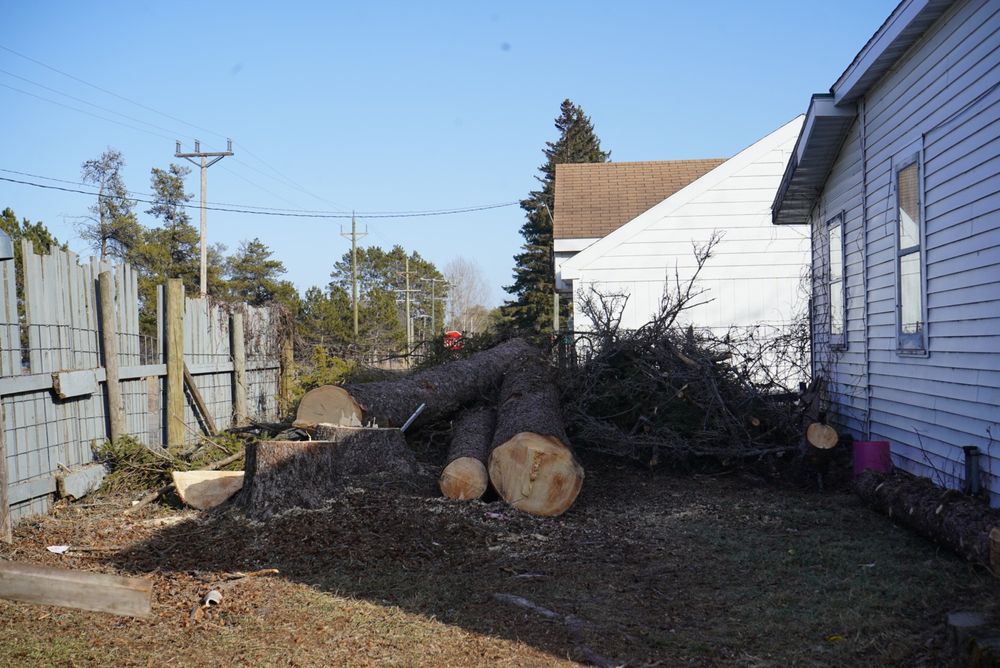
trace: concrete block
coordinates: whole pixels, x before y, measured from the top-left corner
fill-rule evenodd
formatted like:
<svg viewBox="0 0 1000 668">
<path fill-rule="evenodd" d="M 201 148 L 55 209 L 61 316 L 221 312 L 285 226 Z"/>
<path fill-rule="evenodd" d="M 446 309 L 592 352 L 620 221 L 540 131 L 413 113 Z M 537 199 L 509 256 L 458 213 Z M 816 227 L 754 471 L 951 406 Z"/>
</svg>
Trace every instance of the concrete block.
<svg viewBox="0 0 1000 668">
<path fill-rule="evenodd" d="M 88 396 L 97 391 L 97 379 L 95 370 L 63 371 L 52 373 L 52 386 L 54 391 L 61 400 L 80 396 Z"/>
<path fill-rule="evenodd" d="M 106 471 L 102 464 L 92 464 L 61 472 L 57 475 L 59 496 L 78 499 L 99 488 L 105 476 Z"/>
</svg>

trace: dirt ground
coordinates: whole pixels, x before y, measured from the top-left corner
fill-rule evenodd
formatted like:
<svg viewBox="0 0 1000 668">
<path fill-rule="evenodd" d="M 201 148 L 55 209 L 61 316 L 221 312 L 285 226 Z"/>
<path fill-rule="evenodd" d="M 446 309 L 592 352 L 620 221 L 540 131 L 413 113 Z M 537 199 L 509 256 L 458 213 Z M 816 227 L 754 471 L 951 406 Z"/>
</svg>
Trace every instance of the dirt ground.
<svg viewBox="0 0 1000 668">
<path fill-rule="evenodd" d="M 128 499 L 97 498 L 59 507 L 51 516 L 19 524 L 13 546 L 0 546 L 0 558 L 154 578 L 153 616 L 139 619 L 0 601 L 0 665 L 369 666 L 551 666 L 587 663 L 636 666 L 939 665 L 947 660 L 943 615 L 953 609 L 975 609 L 997 615 L 1000 582 L 868 510 L 848 492 L 792 490 L 746 474 L 694 475 L 652 473 L 604 459 L 586 458 L 587 478 L 577 505 L 559 519 L 542 519 L 519 514 L 500 503 L 456 502 L 381 488 L 347 488 L 324 510 L 286 513 L 265 523 L 253 523 L 232 512 L 201 513 L 153 506 L 135 518 L 121 516 Z M 247 579 L 224 592 L 221 604 L 194 621 L 189 614 L 210 585 L 233 572 L 276 567 L 280 575 Z M 108 549 L 61 556 L 44 549 L 58 544 Z M 531 610 L 503 595 L 519 596 L 546 611 Z"/>
</svg>

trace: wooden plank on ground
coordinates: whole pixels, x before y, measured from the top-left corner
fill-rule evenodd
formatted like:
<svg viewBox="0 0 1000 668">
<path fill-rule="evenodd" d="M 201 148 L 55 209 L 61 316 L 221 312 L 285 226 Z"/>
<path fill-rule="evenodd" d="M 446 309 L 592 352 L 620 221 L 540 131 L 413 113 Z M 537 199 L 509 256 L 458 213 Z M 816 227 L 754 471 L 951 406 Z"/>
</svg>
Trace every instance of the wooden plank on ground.
<svg viewBox="0 0 1000 668">
<path fill-rule="evenodd" d="M 151 613 L 152 591 L 152 580 L 148 578 L 136 578 L 47 567 L 8 561 L 0 561 L 0 598 L 17 601 L 66 607 L 109 613 L 125 616 L 147 616 Z"/>
</svg>

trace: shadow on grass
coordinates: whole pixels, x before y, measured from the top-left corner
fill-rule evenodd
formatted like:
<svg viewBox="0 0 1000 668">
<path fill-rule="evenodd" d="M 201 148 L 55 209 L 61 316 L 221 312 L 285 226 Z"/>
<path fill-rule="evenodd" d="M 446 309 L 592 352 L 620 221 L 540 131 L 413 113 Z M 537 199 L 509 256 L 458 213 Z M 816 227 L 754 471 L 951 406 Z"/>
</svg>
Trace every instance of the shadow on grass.
<svg viewBox="0 0 1000 668">
<path fill-rule="evenodd" d="M 803 494 L 729 478 L 658 476 L 601 459 L 587 459 L 587 480 L 577 504 L 561 518 L 545 519 L 520 514 L 499 503 L 458 503 L 387 487 L 346 487 L 322 509 L 289 512 L 256 523 L 233 508 L 164 528 L 152 538 L 111 558 L 113 565 L 126 572 L 226 572 L 278 568 L 284 578 L 333 594 L 398 608 L 482 635 L 524 642 L 553 656 L 600 663 L 602 656 L 629 665 L 682 662 L 740 664 L 789 662 L 798 665 L 911 663 L 921 657 L 940 658 L 944 641 L 937 639 L 943 612 L 965 604 L 992 611 L 1000 589 L 995 582 L 863 508 L 848 495 Z M 559 614 L 556 618 L 497 600 L 496 594 L 513 594 Z"/>
</svg>

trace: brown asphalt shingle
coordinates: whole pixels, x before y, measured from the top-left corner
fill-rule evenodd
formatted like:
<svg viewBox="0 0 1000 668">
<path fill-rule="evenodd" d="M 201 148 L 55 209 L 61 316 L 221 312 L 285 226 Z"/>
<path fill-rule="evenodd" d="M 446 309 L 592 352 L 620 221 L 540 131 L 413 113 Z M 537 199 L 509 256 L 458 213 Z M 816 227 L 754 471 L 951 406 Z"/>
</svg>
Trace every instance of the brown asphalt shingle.
<svg viewBox="0 0 1000 668">
<path fill-rule="evenodd" d="M 726 159 L 699 159 L 693 160 L 563 164 L 556 165 L 554 228 L 554 238 L 561 239 L 603 237 L 723 163 Z"/>
</svg>

